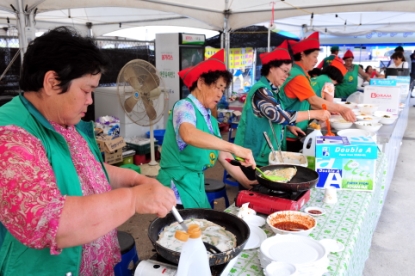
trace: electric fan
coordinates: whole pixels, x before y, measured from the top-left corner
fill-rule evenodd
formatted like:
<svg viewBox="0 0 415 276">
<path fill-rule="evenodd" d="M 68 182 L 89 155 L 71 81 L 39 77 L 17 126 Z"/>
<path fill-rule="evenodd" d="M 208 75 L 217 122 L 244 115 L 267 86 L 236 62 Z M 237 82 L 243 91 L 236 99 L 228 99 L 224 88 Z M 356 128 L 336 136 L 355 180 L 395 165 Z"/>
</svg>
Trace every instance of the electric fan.
<svg viewBox="0 0 415 276">
<path fill-rule="evenodd" d="M 126 114 L 132 122 L 140 126 L 150 126 L 150 146 L 151 160 L 149 164 L 153 166 L 159 164 L 155 161 L 154 142 L 154 126 L 163 116 L 168 107 L 168 95 L 165 90 L 163 81 L 155 67 L 145 60 L 135 59 L 125 64 L 118 74 L 117 83 L 117 92 L 119 99 L 121 105 Z"/>
</svg>

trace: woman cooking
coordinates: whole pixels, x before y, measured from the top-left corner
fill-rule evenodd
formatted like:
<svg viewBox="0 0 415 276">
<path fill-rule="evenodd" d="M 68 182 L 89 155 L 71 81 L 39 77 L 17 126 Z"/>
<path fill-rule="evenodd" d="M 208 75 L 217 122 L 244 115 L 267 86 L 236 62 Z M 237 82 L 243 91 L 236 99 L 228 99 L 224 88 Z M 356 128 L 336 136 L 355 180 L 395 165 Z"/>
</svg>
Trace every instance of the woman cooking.
<svg viewBox="0 0 415 276">
<path fill-rule="evenodd" d="M 226 160 L 228 158 L 233 159 L 232 153 L 245 159 L 244 165 L 255 168 L 256 164 L 252 155 L 252 151 L 229 142 L 222 140 L 217 121 L 210 113 L 210 109 L 216 107 L 226 88 L 232 80 L 232 76 L 226 69 L 224 62 L 224 50 L 221 50 L 209 59 L 202 62 L 193 67 L 187 68 L 179 72 L 180 77 L 191 93 L 188 97 L 179 101 L 174 105 L 173 110 L 168 120 L 163 143 L 163 151 L 160 165 L 160 169 L 157 179 L 164 185 L 172 188 L 176 195 L 177 202 L 185 208 L 211 208 L 205 193 L 204 170 L 213 166 L 217 159 L 238 182 L 247 187 L 255 182 L 248 180 L 240 168 L 229 164 Z"/>
<path fill-rule="evenodd" d="M 335 85 L 339 85 L 343 80 L 344 76 L 347 71 L 343 63 L 336 59 L 334 59 L 331 63 L 322 70 L 322 74 L 320 76 L 311 79 L 311 85 L 316 95 L 330 102 L 333 102 L 335 87 Z"/>
<path fill-rule="evenodd" d="M 262 64 L 260 80 L 251 88 L 247 96 L 238 128 L 235 139 L 235 144 L 252 149 L 256 164 L 260 166 L 267 166 L 270 149 L 262 135 L 265 130 L 269 137 L 273 137 L 273 132 L 270 127 L 270 121 L 275 132 L 277 141 L 271 138 L 274 148 L 278 148 L 282 144 L 282 149 L 285 150 L 285 141 L 282 129 L 286 126 L 291 126 L 295 128 L 295 123 L 313 118 L 320 120 L 327 120 L 330 116 L 330 112 L 321 110 L 305 111 L 298 112 L 296 111 L 284 111 L 284 106 L 280 104 L 278 98 L 279 88 L 288 77 L 292 66 L 292 61 L 287 47 L 287 41 L 278 46 L 272 52 L 261 54 L 260 57 Z"/>
<path fill-rule="evenodd" d="M 346 76 L 345 74 L 344 79 L 342 84 L 336 86 L 335 91 L 335 97 L 340 98 L 346 98 L 350 95 L 357 91 L 358 87 L 358 80 L 359 74 L 365 81 L 370 81 L 370 76 L 366 73 L 364 71 L 359 65 L 353 64 L 354 57 L 353 53 L 348 49 L 343 56 L 344 64 L 347 70 Z"/>
<path fill-rule="evenodd" d="M 346 120 L 354 122 L 355 116 L 352 110 L 344 106 L 324 100 L 316 95 L 310 83 L 310 78 L 307 72 L 311 70 L 317 63 L 320 45 L 318 32 L 315 32 L 305 39 L 298 42 L 289 42 L 294 56 L 294 64 L 287 79 L 282 86 L 279 95 L 280 100 L 282 104 L 287 110 L 306 111 L 311 109 L 316 110 L 322 109 L 322 105 L 326 103 L 327 111 L 339 113 Z M 308 119 L 297 124 L 298 128 L 292 128 L 287 134 L 287 150 L 297 152 L 304 147 L 299 139 L 299 135 L 304 135 L 309 121 Z"/>
<path fill-rule="evenodd" d="M 174 193 L 155 180 L 139 174 L 132 170 L 117 167 L 103 163 L 101 153 L 95 141 L 93 124 L 81 120 L 92 101 L 93 90 L 98 86 L 101 74 L 109 63 L 92 39 L 84 38 L 67 28 L 61 27 L 44 34 L 31 42 L 25 53 L 19 85 L 24 92 L 0 108 L 0 275 L 67 275 L 69 271 L 73 276 L 114 275 L 114 267 L 121 259 L 116 228 L 126 221 L 136 213 L 147 213 L 165 216 L 175 204 Z"/>
</svg>

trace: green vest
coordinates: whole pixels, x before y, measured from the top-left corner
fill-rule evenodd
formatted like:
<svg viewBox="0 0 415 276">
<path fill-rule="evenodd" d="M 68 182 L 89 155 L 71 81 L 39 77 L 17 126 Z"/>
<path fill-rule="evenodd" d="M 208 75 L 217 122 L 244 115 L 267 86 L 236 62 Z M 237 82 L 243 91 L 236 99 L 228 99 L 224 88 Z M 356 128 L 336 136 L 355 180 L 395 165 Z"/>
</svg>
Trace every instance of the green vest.
<svg viewBox="0 0 415 276">
<path fill-rule="evenodd" d="M 258 166 L 265 166 L 269 164 L 268 156 L 271 151 L 262 133 L 266 131 L 275 149 L 278 148 L 269 125 L 269 120 L 265 117 L 259 117 L 255 116 L 251 105 L 253 96 L 258 89 L 265 88 L 272 91 L 268 81 L 263 75 L 260 80 L 249 90 L 238 126 L 234 143 L 241 146 L 252 150 L 255 161 Z M 273 123 L 274 130 L 276 134 L 279 143 L 283 142 L 282 145 L 282 150 L 286 150 L 286 144 L 285 137 L 282 138 L 283 133 L 281 124 Z M 277 99 L 277 94 L 274 93 L 274 98 Z M 282 103 L 280 108 L 284 110 Z"/>
<path fill-rule="evenodd" d="M 69 149 L 65 140 L 26 98 L 21 95 L 12 99 L 11 101 L 0 108 L 0 126 L 14 125 L 22 128 L 41 140 L 57 181 L 57 185 L 62 195 L 75 196 L 82 196 L 82 191 L 78 175 L 72 161 Z M 82 246 L 77 246 L 63 249 L 60 255 L 50 255 L 50 248 L 38 249 L 30 248 L 24 245 L 11 235 L 0 222 L 0 229 L 2 228 L 3 236 L 0 236 L 0 275 L 4 276 L 15 275 L 64 275 L 68 272 L 71 272 L 73 276 L 79 275 L 82 252 Z M 100 161 L 105 174 L 107 174 L 103 165 L 101 154 L 95 140 L 94 134 L 93 123 L 80 121 L 76 126 L 77 130 L 87 142 L 96 159 Z"/>
<path fill-rule="evenodd" d="M 328 66 L 329 66 L 336 56 L 332 54 L 331 55 L 323 59 L 322 69 L 323 69 Z"/>
<path fill-rule="evenodd" d="M 317 96 L 322 97 L 322 90 L 325 84 L 328 83 L 332 83 L 332 82 L 331 78 L 324 74 L 317 77 L 313 78 L 312 78 L 310 83 L 314 91 Z"/>
<path fill-rule="evenodd" d="M 358 76 L 359 66 L 357 65 L 353 65 L 354 67 L 352 71 L 348 71 L 344 77 L 343 81 L 342 83 L 335 86 L 335 97 L 338 98 L 346 98 L 350 95 L 357 91 L 358 80 Z"/>
<path fill-rule="evenodd" d="M 279 95 L 280 100 L 287 110 L 301 111 L 305 111 L 310 110 L 310 105 L 307 100 L 301 101 L 297 98 L 290 98 L 286 96 L 284 89 L 287 84 L 294 78 L 297 76 L 304 76 L 310 81 L 309 76 L 304 71 L 301 67 L 294 63 L 292 68 L 290 72 L 290 75 L 284 83 L 281 88 Z M 309 123 L 308 119 L 303 121 L 299 122 L 295 125 L 300 128 L 305 132 Z M 286 136 L 291 138 L 298 139 L 298 137 L 293 134 L 289 131 L 288 131 Z"/>
<path fill-rule="evenodd" d="M 172 179 L 177 189 L 184 208 L 211 208 L 206 195 L 204 179 L 204 170 L 214 166 L 218 157 L 219 151 L 215 150 L 199 148 L 188 144 L 182 151 L 179 150 L 176 139 L 176 134 L 173 125 L 173 112 L 171 112 L 167 124 L 166 131 L 163 142 L 162 155 L 159 173 L 157 178 L 164 186 L 171 187 Z M 185 98 L 188 102 L 192 103 L 196 114 L 196 127 L 197 129 L 210 134 L 210 131 L 204 117 L 194 104 L 191 99 Z M 212 126 L 214 131 L 214 135 L 222 139 L 220 133 L 217 120 L 211 115 Z"/>
</svg>

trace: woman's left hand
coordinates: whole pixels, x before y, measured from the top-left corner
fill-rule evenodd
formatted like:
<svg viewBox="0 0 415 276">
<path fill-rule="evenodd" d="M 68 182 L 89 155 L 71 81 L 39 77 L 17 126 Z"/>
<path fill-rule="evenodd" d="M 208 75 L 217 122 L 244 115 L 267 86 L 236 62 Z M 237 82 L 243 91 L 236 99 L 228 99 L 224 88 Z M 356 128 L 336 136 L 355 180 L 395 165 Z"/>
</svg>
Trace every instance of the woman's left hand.
<svg viewBox="0 0 415 276">
<path fill-rule="evenodd" d="M 296 136 L 299 137 L 305 136 L 307 134 L 302 130 L 300 130 L 302 129 L 296 126 L 287 126 L 288 130 Z"/>
</svg>

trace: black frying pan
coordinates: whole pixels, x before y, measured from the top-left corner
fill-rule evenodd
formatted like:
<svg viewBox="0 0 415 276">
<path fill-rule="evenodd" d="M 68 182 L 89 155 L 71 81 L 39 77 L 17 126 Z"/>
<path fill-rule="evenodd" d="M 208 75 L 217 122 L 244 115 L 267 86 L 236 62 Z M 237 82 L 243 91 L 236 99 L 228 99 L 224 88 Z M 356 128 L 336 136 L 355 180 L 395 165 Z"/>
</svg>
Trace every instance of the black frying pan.
<svg viewBox="0 0 415 276">
<path fill-rule="evenodd" d="M 279 182 L 275 182 L 262 178 L 258 172 L 256 172 L 256 177 L 259 184 L 268 188 L 276 191 L 295 192 L 300 192 L 308 190 L 314 187 L 318 181 L 319 177 L 318 173 L 311 169 L 305 167 L 293 165 L 283 164 L 276 165 L 270 165 L 262 167 L 261 168 L 262 171 L 280 169 L 291 167 L 297 167 L 297 173 L 289 182 L 285 183 Z"/>
<path fill-rule="evenodd" d="M 236 236 L 237 241 L 237 245 L 234 249 L 219 253 L 210 255 L 209 262 L 211 266 L 220 265 L 228 262 L 239 254 L 243 249 L 249 237 L 250 233 L 249 227 L 243 220 L 232 214 L 208 209 L 187 209 L 183 210 L 178 210 L 184 220 L 192 218 L 205 219 L 222 226 Z M 178 264 L 180 256 L 180 253 L 166 248 L 157 243 L 160 233 L 165 227 L 177 221 L 171 212 L 165 218 L 156 218 L 150 225 L 148 229 L 148 236 L 158 254 L 169 261 Z"/>
</svg>

